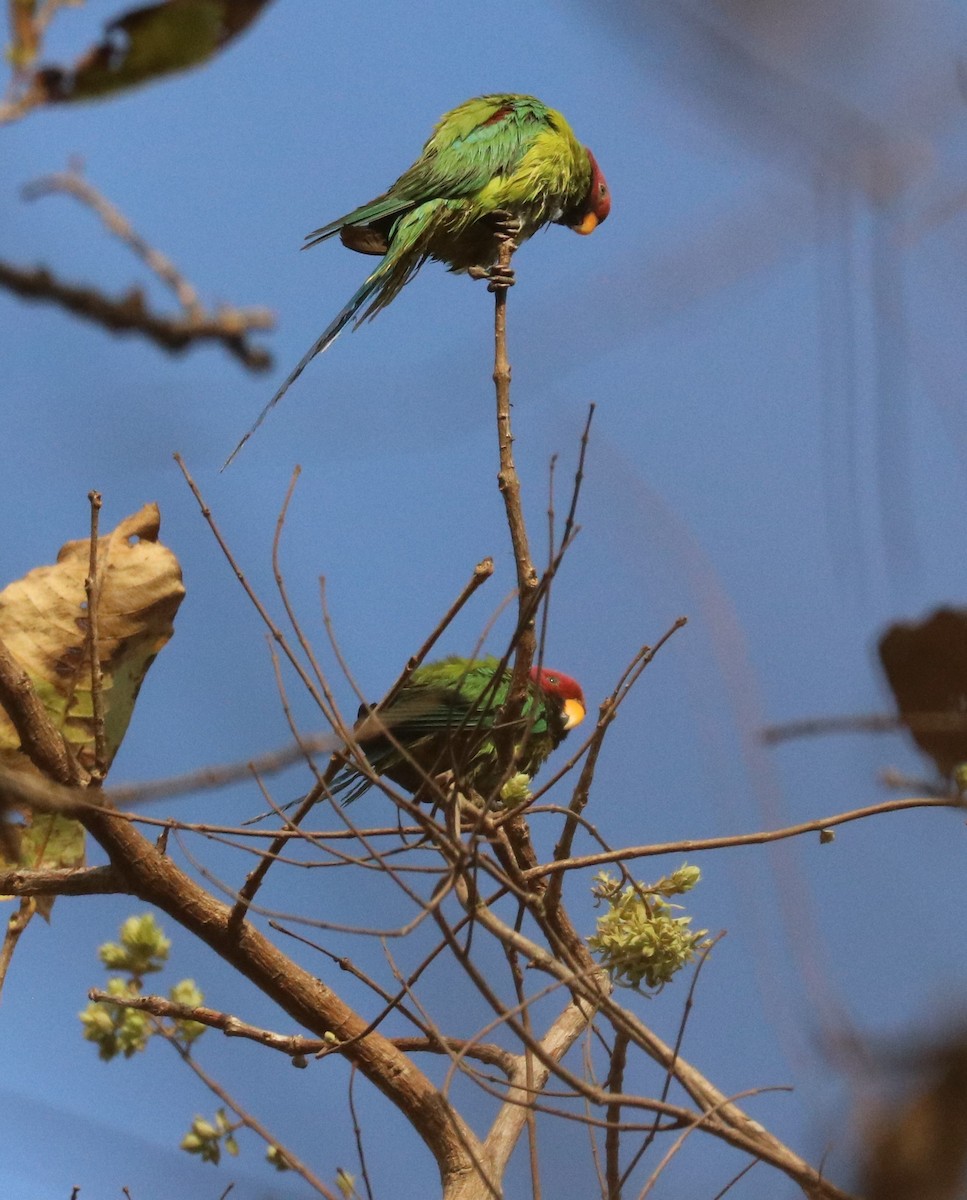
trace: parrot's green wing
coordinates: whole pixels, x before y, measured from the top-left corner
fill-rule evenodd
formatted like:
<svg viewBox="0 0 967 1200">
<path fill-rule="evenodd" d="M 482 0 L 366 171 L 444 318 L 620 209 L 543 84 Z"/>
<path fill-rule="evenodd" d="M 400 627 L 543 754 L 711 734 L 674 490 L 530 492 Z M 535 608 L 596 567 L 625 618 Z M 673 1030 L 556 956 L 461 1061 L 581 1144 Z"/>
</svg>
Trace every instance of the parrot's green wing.
<svg viewBox="0 0 967 1200">
<path fill-rule="evenodd" d="M 458 199 L 474 195 L 495 178 L 512 173 L 535 140 L 551 123 L 550 111 L 534 97 L 501 94 L 475 98 L 458 107 L 441 120 L 429 138 L 420 157 L 386 193 L 307 235 L 307 247 L 326 239 L 345 226 L 371 224 L 395 217 L 426 201 L 436 199 Z"/>
<path fill-rule="evenodd" d="M 506 668 L 500 672 L 497 658 L 470 660 L 453 657 L 418 668 L 400 693 L 386 708 L 372 715 L 369 706 L 362 707 L 355 732 L 375 773 L 393 775 L 409 761 L 433 775 L 455 758 L 469 768 L 471 782 L 478 766 L 495 760 L 496 753 L 491 736 L 496 715 L 507 701 L 512 672 Z M 527 731 L 530 749 L 520 769 L 534 772 L 559 739 L 549 734 L 547 706 L 534 684 L 528 688 L 521 720 Z M 349 765 L 334 779 L 331 790 L 348 805 L 370 788 L 370 781 Z M 403 780 L 405 786 L 414 787 L 413 780 Z"/>
</svg>

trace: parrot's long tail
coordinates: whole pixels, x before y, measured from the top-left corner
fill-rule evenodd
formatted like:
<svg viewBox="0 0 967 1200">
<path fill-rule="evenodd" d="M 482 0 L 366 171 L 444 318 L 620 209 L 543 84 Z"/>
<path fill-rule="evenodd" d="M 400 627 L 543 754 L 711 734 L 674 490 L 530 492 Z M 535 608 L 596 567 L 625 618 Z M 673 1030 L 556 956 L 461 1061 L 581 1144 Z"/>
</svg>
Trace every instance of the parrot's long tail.
<svg viewBox="0 0 967 1200">
<path fill-rule="evenodd" d="M 275 394 L 262 410 L 253 424 L 241 439 L 220 469 L 224 471 L 236 457 L 244 445 L 259 427 L 270 411 L 279 401 L 291 385 L 296 380 L 313 358 L 325 351 L 335 340 L 347 324 L 383 282 L 383 275 L 378 267 L 366 280 L 297 364 Z"/>
</svg>

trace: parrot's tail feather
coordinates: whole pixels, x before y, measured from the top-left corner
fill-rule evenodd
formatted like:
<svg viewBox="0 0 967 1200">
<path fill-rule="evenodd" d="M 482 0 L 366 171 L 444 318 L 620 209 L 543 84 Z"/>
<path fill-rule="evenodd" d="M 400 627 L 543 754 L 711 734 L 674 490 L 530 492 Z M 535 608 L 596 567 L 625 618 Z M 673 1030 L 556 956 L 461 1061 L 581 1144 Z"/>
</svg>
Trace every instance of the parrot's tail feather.
<svg viewBox="0 0 967 1200">
<path fill-rule="evenodd" d="M 262 410 L 255 421 L 238 443 L 219 471 L 224 471 L 236 457 L 242 448 L 263 422 L 270 411 L 279 401 L 291 385 L 315 357 L 325 351 L 335 340 L 346 325 L 383 281 L 383 277 L 378 270 L 369 276 L 360 288 L 315 342 L 291 372 L 278 390 Z"/>
<path fill-rule="evenodd" d="M 302 249 L 307 249 L 328 239 L 345 227 L 371 224 L 375 222 L 384 222 L 410 210 L 415 206 L 411 197 L 396 195 L 390 192 L 315 230 L 306 235 Z"/>
</svg>

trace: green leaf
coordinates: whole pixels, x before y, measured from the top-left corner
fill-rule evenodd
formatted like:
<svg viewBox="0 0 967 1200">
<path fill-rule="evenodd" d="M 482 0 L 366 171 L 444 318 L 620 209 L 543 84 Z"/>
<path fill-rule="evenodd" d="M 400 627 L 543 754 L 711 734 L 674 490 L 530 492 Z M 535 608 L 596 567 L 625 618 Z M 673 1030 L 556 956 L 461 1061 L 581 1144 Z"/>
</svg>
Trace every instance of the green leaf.
<svg viewBox="0 0 967 1200">
<path fill-rule="evenodd" d="M 92 47 L 69 68 L 48 65 L 35 74 L 32 91 L 39 103 L 62 103 L 100 98 L 203 63 L 219 51 L 259 16 L 270 0 L 162 0 L 158 3 L 130 10 L 106 25 L 103 41 Z"/>
</svg>

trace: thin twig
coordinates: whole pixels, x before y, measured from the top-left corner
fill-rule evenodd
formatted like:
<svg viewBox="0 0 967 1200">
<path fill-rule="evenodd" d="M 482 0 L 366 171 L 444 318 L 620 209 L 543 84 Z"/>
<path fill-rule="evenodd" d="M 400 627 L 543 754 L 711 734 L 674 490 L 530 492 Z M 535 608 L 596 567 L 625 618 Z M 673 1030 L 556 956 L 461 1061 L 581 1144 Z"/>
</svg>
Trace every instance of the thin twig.
<svg viewBox="0 0 967 1200">
<path fill-rule="evenodd" d="M 760 1158 L 754 1158 L 733 1176 L 721 1190 L 711 1200 L 721 1200 L 748 1172 L 762 1161 Z"/>
<path fill-rule="evenodd" d="M 441 635 L 453 622 L 461 610 L 483 584 L 493 576 L 494 564 L 492 557 L 488 556 L 477 563 L 468 582 L 434 629 L 414 655 L 409 658 L 403 670 L 391 687 L 382 703 L 386 707 L 396 698 L 411 676 L 414 670 L 422 663 Z"/>
<path fill-rule="evenodd" d="M 21 193 L 23 199 L 30 201 L 51 195 L 59 194 L 71 196 L 97 215 L 109 233 L 115 236 L 159 278 L 175 295 L 186 315 L 195 319 L 202 317 L 204 311 L 195 289 L 164 254 L 154 248 L 138 233 L 120 210 L 83 177 L 80 160 L 72 159 L 67 170 L 41 177 L 23 186 Z"/>
<path fill-rule="evenodd" d="M 88 998 L 93 1002 L 111 1004 L 123 1008 L 148 1013 L 159 1018 L 177 1021 L 192 1021 L 220 1031 L 228 1037 L 239 1037 L 248 1039 L 293 1059 L 305 1059 L 331 1047 L 331 1043 L 324 1040 L 297 1035 L 284 1035 L 254 1026 L 230 1014 L 202 1006 L 195 1006 L 177 1003 L 156 995 L 121 997 L 97 988 L 89 989 Z"/>
<path fill-rule="evenodd" d="M 31 899 L 23 897 L 17 909 L 8 919 L 2 946 L 0 946 L 0 993 L 2 991 L 13 956 L 20 939 L 36 912 L 36 905 Z"/>
<path fill-rule="evenodd" d="M 360 1168 L 368 1200 L 373 1200 L 373 1194 L 366 1161 L 362 1137 L 362 1130 L 356 1109 L 354 1097 L 354 1085 L 357 1069 L 353 1066 L 350 1071 L 348 1085 L 348 1104 L 350 1112 Z"/>
<path fill-rule="evenodd" d="M 606 1111 L 608 1127 L 605 1137 L 607 1200 L 621 1200 L 620 1146 L 621 1142 L 621 1109 L 619 1103 L 608 1104 Z M 613 1094 L 620 1094 L 623 1090 L 624 1077 L 629 1039 L 626 1033 L 619 1031 L 615 1035 L 606 1087 Z"/>
<path fill-rule="evenodd" d="M 242 1124 L 256 1134 L 270 1147 L 277 1147 L 281 1150 L 287 1165 L 298 1174 L 314 1189 L 327 1200 L 339 1200 L 336 1196 L 314 1172 L 276 1139 L 267 1128 L 246 1110 L 211 1076 L 197 1062 L 190 1051 L 170 1032 L 156 1020 L 156 1028 L 179 1055 L 183 1061 L 218 1099 L 233 1112 Z"/>
<path fill-rule="evenodd" d="M 693 839 L 627 848 L 552 862 L 524 872 L 524 878 L 529 879 L 542 875 L 551 875 L 576 869 L 622 862 L 634 859 L 674 853 L 690 853 L 774 842 L 813 832 L 822 832 L 835 826 L 887 813 L 922 807 L 961 809 L 964 802 L 948 797 L 910 797 L 885 802 L 776 830 L 704 839 Z"/>
<path fill-rule="evenodd" d="M 693 1006 L 699 978 L 713 948 L 721 941 L 725 934 L 721 932 L 705 944 L 700 952 L 697 964 L 691 979 L 670 1061 L 665 1068 L 665 1078 L 660 1096 L 663 1101 L 668 1098 L 675 1075 L 675 1067 L 679 1059 L 686 1029 Z M 642 1144 L 632 1157 L 619 1181 L 619 1191 L 629 1179 L 632 1172 L 655 1139 L 656 1131 L 652 1130 L 646 1136 Z"/>
<path fill-rule="evenodd" d="M 588 744 L 587 756 L 569 805 L 569 812 L 554 850 L 555 860 L 567 860 L 579 820 L 587 803 L 599 753 L 608 730 L 616 717 L 620 706 L 640 676 L 666 641 L 686 623 L 686 617 L 678 619 L 653 647 L 642 647 L 625 670 L 611 694 L 601 705 L 597 724 Z M 546 899 L 548 911 L 554 913 L 560 906 L 563 882 L 563 874 L 551 878 Z"/>
<path fill-rule="evenodd" d="M 94 740 L 94 766 L 92 772 L 92 783 L 96 785 L 103 781 L 107 768 L 107 756 L 103 698 L 103 676 L 100 658 L 99 615 L 101 583 L 98 571 L 99 515 L 103 499 L 98 491 L 92 490 L 87 494 L 91 506 L 89 568 L 84 583 L 87 608 L 86 647 L 90 665 L 92 716 Z"/>
<path fill-rule="evenodd" d="M 492 286 L 495 298 L 494 327 L 495 349 L 493 379 L 495 387 L 499 458 L 498 486 L 503 499 L 513 549 L 517 579 L 519 616 L 512 681 L 504 708 L 504 720 L 512 726 L 520 714 L 527 689 L 536 647 L 532 598 L 538 587 L 538 577 L 531 555 L 521 500 L 520 482 L 513 456 L 513 434 L 511 416 L 511 367 L 507 350 L 507 285 L 498 283 L 501 276 L 506 278 L 516 246 L 510 233 L 499 233 L 497 270 L 499 274 Z"/>
<path fill-rule="evenodd" d="M 729 1105 L 734 1105 L 736 1101 L 773 1091 L 788 1091 L 792 1089 L 781 1087 L 773 1088 L 764 1087 L 747 1089 L 730 1097 L 723 1097 L 722 1101 L 705 1112 L 682 1132 L 665 1154 L 639 1194 L 638 1200 L 645 1200 L 651 1193 L 659 1178 L 672 1159 L 680 1150 L 690 1135 L 707 1123 L 716 1115 L 716 1110 Z"/>
<path fill-rule="evenodd" d="M 919 732 L 967 732 L 967 714 L 952 712 L 893 714 L 833 715 L 802 719 L 770 725 L 761 729 L 759 736 L 764 743 L 771 745 L 802 738 L 835 734 L 868 734 L 891 733 L 904 729 Z"/>
</svg>

